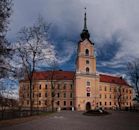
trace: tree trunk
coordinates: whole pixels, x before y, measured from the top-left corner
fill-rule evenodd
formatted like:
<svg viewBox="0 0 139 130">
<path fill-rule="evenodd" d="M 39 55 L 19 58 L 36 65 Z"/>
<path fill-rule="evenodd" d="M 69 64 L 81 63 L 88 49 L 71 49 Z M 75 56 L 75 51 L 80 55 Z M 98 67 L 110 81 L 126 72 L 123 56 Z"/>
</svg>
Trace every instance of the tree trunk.
<svg viewBox="0 0 139 130">
<path fill-rule="evenodd" d="M 30 114 L 32 117 L 32 80 L 30 80 L 30 87 L 29 85 L 30 93 L 30 98 L 29 96 L 30 102 Z"/>
</svg>

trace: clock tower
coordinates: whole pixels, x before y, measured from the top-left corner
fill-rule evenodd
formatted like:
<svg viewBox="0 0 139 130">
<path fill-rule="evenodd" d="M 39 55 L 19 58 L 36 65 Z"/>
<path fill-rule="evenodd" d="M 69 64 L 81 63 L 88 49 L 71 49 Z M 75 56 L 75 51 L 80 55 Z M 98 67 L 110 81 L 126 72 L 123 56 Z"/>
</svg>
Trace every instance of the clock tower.
<svg viewBox="0 0 139 130">
<path fill-rule="evenodd" d="M 97 96 L 98 90 L 98 86 L 99 78 L 97 74 L 96 73 L 96 58 L 94 54 L 94 43 L 89 40 L 90 36 L 89 32 L 87 28 L 87 22 L 86 13 L 85 11 L 84 18 L 84 27 L 80 36 L 81 36 L 81 39 L 78 44 L 77 56 L 76 63 L 76 74 L 75 79 L 76 77 L 75 84 L 75 106 L 77 110 L 87 110 L 92 109 L 97 107 L 98 103 L 98 94 Z"/>
</svg>

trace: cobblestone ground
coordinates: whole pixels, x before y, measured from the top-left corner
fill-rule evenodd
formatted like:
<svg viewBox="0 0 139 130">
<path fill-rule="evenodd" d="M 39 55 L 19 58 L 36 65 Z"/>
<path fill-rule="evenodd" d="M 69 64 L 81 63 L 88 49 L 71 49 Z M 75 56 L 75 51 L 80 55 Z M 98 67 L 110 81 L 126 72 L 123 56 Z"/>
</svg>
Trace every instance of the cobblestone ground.
<svg viewBox="0 0 139 130">
<path fill-rule="evenodd" d="M 83 116 L 81 112 L 63 111 L 62 112 L 56 113 L 50 116 L 42 117 L 38 119 L 31 121 L 30 121 L 20 124 L 12 126 L 2 127 L 1 126 L 0 130 L 139 130 L 139 113 L 127 112 L 120 112 L 118 111 L 114 112 L 113 111 L 111 115 L 103 116 Z"/>
</svg>

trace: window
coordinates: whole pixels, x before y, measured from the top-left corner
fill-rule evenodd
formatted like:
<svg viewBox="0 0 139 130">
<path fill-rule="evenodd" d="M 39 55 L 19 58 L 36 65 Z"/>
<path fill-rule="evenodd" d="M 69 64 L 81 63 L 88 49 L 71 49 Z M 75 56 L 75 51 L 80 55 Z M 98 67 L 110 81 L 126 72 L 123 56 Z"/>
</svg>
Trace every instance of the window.
<svg viewBox="0 0 139 130">
<path fill-rule="evenodd" d="M 107 95 L 105 95 L 105 98 L 107 98 Z"/>
<path fill-rule="evenodd" d="M 89 60 L 86 60 L 86 64 L 89 64 Z"/>
<path fill-rule="evenodd" d="M 107 105 L 107 102 L 105 102 L 105 105 Z"/>
<path fill-rule="evenodd" d="M 57 97 L 59 98 L 60 97 L 60 93 L 57 93 Z"/>
<path fill-rule="evenodd" d="M 32 96 L 34 99 L 34 92 Z"/>
<path fill-rule="evenodd" d="M 72 93 L 70 93 L 70 98 L 72 98 Z"/>
<path fill-rule="evenodd" d="M 89 50 L 87 48 L 85 51 L 85 55 L 88 56 L 89 56 Z"/>
<path fill-rule="evenodd" d="M 64 93 L 64 98 L 66 98 L 66 93 Z"/>
<path fill-rule="evenodd" d="M 45 84 L 45 89 L 47 89 L 47 84 Z"/>
<path fill-rule="evenodd" d="M 64 84 L 64 89 L 66 89 L 66 84 Z"/>
<path fill-rule="evenodd" d="M 47 93 L 45 93 L 45 97 L 47 97 Z"/>
<path fill-rule="evenodd" d="M 73 85 L 71 84 L 70 86 L 72 90 Z"/>
<path fill-rule="evenodd" d="M 41 83 L 39 86 L 39 89 L 41 89 Z"/>
<path fill-rule="evenodd" d="M 66 101 L 64 101 L 64 106 L 66 106 Z"/>
<path fill-rule="evenodd" d="M 100 92 L 102 89 L 101 85 L 99 88 Z"/>
<path fill-rule="evenodd" d="M 90 82 L 88 80 L 87 82 L 87 86 L 90 86 Z"/>
<path fill-rule="evenodd" d="M 110 93 L 111 91 L 111 86 L 110 88 Z"/>
<path fill-rule="evenodd" d="M 29 105 L 29 100 L 27 100 L 27 105 Z"/>
<path fill-rule="evenodd" d="M 99 97 L 102 98 L 101 94 L 100 93 Z"/>
<path fill-rule="evenodd" d="M 60 101 L 57 101 L 57 105 L 60 105 Z"/>
<path fill-rule="evenodd" d="M 39 93 L 39 97 L 41 97 L 41 93 Z"/>
<path fill-rule="evenodd" d="M 110 105 L 111 107 L 111 102 L 109 103 Z"/>
<path fill-rule="evenodd" d="M 70 101 L 70 106 L 72 106 L 72 101 Z"/>
<path fill-rule="evenodd" d="M 111 94 L 109 98 L 111 99 Z"/>
<path fill-rule="evenodd" d="M 102 104 L 102 102 L 100 102 L 100 107 Z"/>
<path fill-rule="evenodd" d="M 35 87 L 35 86 L 34 84 L 33 87 L 33 91 Z"/>
<path fill-rule="evenodd" d="M 124 94 L 124 90 L 123 88 L 123 92 Z"/>
<path fill-rule="evenodd" d="M 58 89 L 60 89 L 60 84 L 58 84 Z"/>
<path fill-rule="evenodd" d="M 106 85 L 105 87 L 105 91 L 107 91 Z"/>
<path fill-rule="evenodd" d="M 47 105 L 47 100 L 45 100 L 45 105 Z"/>
<path fill-rule="evenodd" d="M 90 97 L 90 93 L 87 93 L 87 97 Z"/>
<path fill-rule="evenodd" d="M 86 71 L 88 74 L 89 72 L 89 68 L 87 66 Z"/>
<path fill-rule="evenodd" d="M 39 105 L 41 105 L 41 101 L 39 101 Z"/>
</svg>

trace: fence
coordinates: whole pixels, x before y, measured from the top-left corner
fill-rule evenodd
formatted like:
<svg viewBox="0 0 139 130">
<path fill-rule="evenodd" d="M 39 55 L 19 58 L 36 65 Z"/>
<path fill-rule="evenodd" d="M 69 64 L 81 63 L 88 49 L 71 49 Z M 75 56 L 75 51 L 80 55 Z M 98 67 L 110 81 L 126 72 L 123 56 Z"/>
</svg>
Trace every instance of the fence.
<svg viewBox="0 0 139 130">
<path fill-rule="evenodd" d="M 3 112 L 1 110 L 0 113 L 0 120 L 14 119 L 15 118 L 27 117 L 31 115 L 37 115 L 43 112 L 46 112 L 46 109 L 45 111 L 43 110 L 33 110 L 31 114 L 30 115 L 30 111 L 28 110 L 7 110 Z"/>
</svg>

